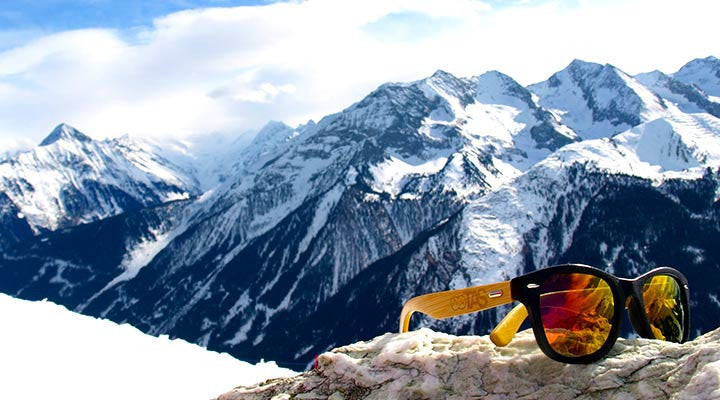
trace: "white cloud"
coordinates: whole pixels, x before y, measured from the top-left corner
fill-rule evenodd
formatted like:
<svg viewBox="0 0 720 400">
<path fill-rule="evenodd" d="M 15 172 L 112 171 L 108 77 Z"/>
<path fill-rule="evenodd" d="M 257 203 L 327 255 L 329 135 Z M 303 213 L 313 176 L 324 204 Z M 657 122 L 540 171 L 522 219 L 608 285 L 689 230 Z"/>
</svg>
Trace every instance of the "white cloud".
<svg viewBox="0 0 720 400">
<path fill-rule="evenodd" d="M 263 6 L 190 10 L 161 17 L 147 30 L 127 38 L 128 33 L 109 30 L 80 30 L 45 36 L 0 53 L 0 139 L 39 141 L 57 122 L 66 121 L 95 137 L 115 136 L 125 133 L 156 136 L 179 136 L 208 132 L 236 133 L 261 126 L 269 118 L 295 124 L 341 110 L 384 82 L 420 79 L 440 68 L 461 76 L 472 76 L 493 68 L 509 74 L 524 84 L 542 80 L 575 58 L 612 63 L 632 74 L 657 68 L 670 73 L 692 58 L 720 54 L 713 26 L 720 7 L 716 2 L 693 0 L 682 2 L 639 0 L 627 1 L 521 2 L 498 8 L 473 0 L 431 1 L 355 1 L 313 0 L 305 2 L 276 3 Z"/>
</svg>

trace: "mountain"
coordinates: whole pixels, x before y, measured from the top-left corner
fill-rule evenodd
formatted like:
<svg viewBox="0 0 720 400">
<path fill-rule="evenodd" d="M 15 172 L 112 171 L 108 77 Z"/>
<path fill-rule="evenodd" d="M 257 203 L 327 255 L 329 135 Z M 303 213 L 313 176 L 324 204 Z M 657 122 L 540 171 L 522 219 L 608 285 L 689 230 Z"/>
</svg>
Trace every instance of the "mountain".
<svg viewBox="0 0 720 400">
<path fill-rule="evenodd" d="M 624 277 L 636 276 L 657 266 L 673 265 L 689 277 L 694 298 L 698 299 L 691 315 L 694 334 L 719 326 L 717 297 L 715 284 L 702 277 L 720 274 L 720 254 L 714 244 L 720 237 L 720 169 L 720 153 L 707 154 L 707 149 L 720 149 L 719 121 L 715 119 L 714 131 L 704 131 L 702 142 L 694 124 L 678 125 L 671 129 L 663 121 L 654 121 L 612 138 L 586 141 L 566 146 L 521 175 L 484 196 L 470 201 L 461 212 L 435 227 L 424 232 L 398 252 L 373 264 L 355 278 L 310 317 L 285 316 L 271 329 L 280 355 L 306 343 L 315 353 L 326 350 L 311 343 L 347 343 L 368 338 L 377 333 L 397 329 L 398 311 L 407 298 L 424 293 L 503 281 L 544 266 L 573 262 L 590 264 Z M 509 308 L 502 308 L 440 321 L 421 316 L 414 319 L 412 326 L 429 326 L 449 333 L 488 333 Z M 323 325 L 319 338 L 305 339 L 305 333 Z M 343 318 L 348 310 L 353 310 L 353 319 Z M 691 138 L 702 145 L 682 144 Z M 658 160 L 665 168 L 647 161 Z M 294 327 L 282 331 L 281 324 Z M 698 166 L 697 158 L 702 158 L 704 165 Z"/>
<path fill-rule="evenodd" d="M 3 291 L 26 297 L 47 296 L 84 312 L 134 324 L 154 334 L 168 332 L 215 348 L 226 347 L 247 358 L 258 357 L 270 343 L 261 342 L 269 324 L 281 313 L 308 315 L 372 262 L 395 253 L 421 233 L 457 213 L 469 198 L 478 196 L 522 171 L 512 166 L 530 165 L 577 136 L 534 102 L 530 93 L 504 74 L 492 73 L 464 80 L 441 71 L 431 77 L 411 84 L 385 84 L 350 108 L 296 131 L 279 124 L 270 125 L 257 137 L 237 169 L 237 175 L 193 202 L 130 212 L 83 227 L 42 236 L 16 247 L 0 268 L 15 277 L 4 284 Z M 69 250 L 67 244 L 91 239 L 111 244 L 99 252 Z M 85 271 L 74 278 L 69 271 Z"/>
<path fill-rule="evenodd" d="M 649 88 L 662 97 L 665 101 L 673 104 L 685 113 L 707 113 L 720 118 L 720 102 L 708 95 L 696 86 L 692 84 L 685 83 L 671 76 L 656 70 L 651 72 L 637 75 L 635 78 L 644 85 Z"/>
<path fill-rule="evenodd" d="M 540 98 L 540 105 L 556 113 L 564 124 L 571 128 L 584 139 L 593 139 L 611 136 L 644 122 L 665 116 L 667 112 L 667 106 L 661 97 L 629 75 L 609 64 L 604 65 L 578 60 L 574 60 L 568 67 L 554 74 L 546 81 L 527 87 Z"/>
<path fill-rule="evenodd" d="M 66 124 L 61 124 L 52 131 L 37 148 L 16 155 L 0 163 L 0 220 L 2 220 L 0 246 L 18 241 L 46 232 L 99 220 L 124 212 L 175 200 L 187 199 L 198 194 L 198 185 L 195 179 L 183 169 L 161 157 L 158 149 L 145 142 L 128 138 L 115 139 L 106 141 L 96 141 Z"/>
<path fill-rule="evenodd" d="M 526 88 L 496 70 L 471 78 L 459 78 L 442 71 L 412 83 L 386 83 L 347 109 L 296 129 L 274 121 L 261 130 L 250 144 L 220 158 L 223 164 L 200 165 L 158 149 L 150 159 L 195 177 L 222 170 L 222 178 L 194 178 L 200 193 L 184 201 L 162 201 L 113 213 L 80 225 L 29 233 L 0 253 L 0 291 L 28 299 L 48 298 L 80 312 L 131 324 L 153 335 L 168 334 L 252 361 L 264 357 L 301 368 L 324 349 L 396 329 L 398 314 L 404 300 L 423 293 L 508 279 L 520 273 L 560 262 L 584 262 L 630 277 L 658 265 L 673 264 L 689 276 L 697 302 L 693 328 L 702 331 L 719 326 L 717 292 L 701 275 L 717 273 L 719 257 L 713 243 L 720 238 L 719 184 L 720 119 L 691 98 L 642 77 L 634 78 L 612 66 L 576 61 L 544 82 Z M 459 333 L 486 332 L 508 308 L 442 321 L 419 318 L 412 323 Z M 136 150 L 114 144 L 113 155 L 131 161 Z M 83 148 L 93 143 L 74 138 L 37 148 L 33 153 L 67 141 Z M 695 88 L 692 92 L 712 103 L 713 99 Z"/>
<path fill-rule="evenodd" d="M 718 102 L 720 97 L 720 59 L 712 56 L 702 59 L 696 59 L 689 62 L 673 75 L 674 78 L 686 84 L 692 85 L 701 90 L 709 96 L 714 96 L 713 101 Z"/>
</svg>

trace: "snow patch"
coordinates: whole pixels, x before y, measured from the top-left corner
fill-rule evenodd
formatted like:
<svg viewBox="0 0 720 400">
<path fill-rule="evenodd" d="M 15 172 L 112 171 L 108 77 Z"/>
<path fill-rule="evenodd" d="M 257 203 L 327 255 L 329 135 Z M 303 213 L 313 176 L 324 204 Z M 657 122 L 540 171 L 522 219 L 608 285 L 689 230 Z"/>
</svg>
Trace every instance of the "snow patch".
<svg viewBox="0 0 720 400">
<path fill-rule="evenodd" d="M 390 156 L 386 161 L 370 166 L 370 172 L 374 178 L 371 184 L 372 189 L 378 192 L 384 192 L 396 197 L 402 192 L 407 177 L 413 175 L 423 175 L 427 176 L 439 172 L 447 162 L 447 157 L 439 157 L 426 161 L 406 159 L 402 159 L 396 156 Z"/>
<path fill-rule="evenodd" d="M 273 362 L 261 362 L 254 365 L 237 360 L 225 353 L 219 354 L 181 340 L 171 340 L 166 336 L 152 337 L 127 324 L 123 325 L 74 313 L 47 301 L 37 302 L 23 301 L 0 293 L 0 315 L 4 316 L 0 344 L 0 376 L 4 377 L 0 390 L 0 398 L 7 399 L 36 398 L 97 399 L 99 395 L 108 400 L 161 398 L 190 399 L 212 398 L 238 385 L 250 385 L 267 379 L 295 375 L 293 371 L 279 367 Z"/>
<path fill-rule="evenodd" d="M 124 271 L 113 279 L 84 303 L 78 306 L 78 310 L 81 311 L 101 295 L 120 283 L 135 278 L 142 268 L 149 264 L 175 237 L 184 232 L 187 226 L 183 224 L 181 226 L 166 232 L 151 230 L 150 234 L 152 238 L 137 243 L 134 248 L 128 249 L 128 251 L 124 256 L 119 267 Z"/>
<path fill-rule="evenodd" d="M 705 260 L 705 253 L 703 249 L 692 246 L 687 246 L 682 249 L 691 256 L 694 264 L 697 265 L 702 264 Z"/>
<path fill-rule="evenodd" d="M 326 225 L 329 214 L 335 206 L 341 197 L 344 191 L 344 185 L 337 184 L 328 192 L 324 196 L 317 206 L 315 212 L 312 222 L 306 234 L 298 245 L 298 250 L 296 254 L 294 262 L 297 262 L 301 254 L 306 251 L 312 240 L 325 225 Z"/>
<path fill-rule="evenodd" d="M 720 300 L 718 297 L 718 295 L 714 294 L 710 293 L 712 294 L 709 294 L 709 297 L 713 304 L 714 303 L 719 309 L 720 307 Z"/>
</svg>

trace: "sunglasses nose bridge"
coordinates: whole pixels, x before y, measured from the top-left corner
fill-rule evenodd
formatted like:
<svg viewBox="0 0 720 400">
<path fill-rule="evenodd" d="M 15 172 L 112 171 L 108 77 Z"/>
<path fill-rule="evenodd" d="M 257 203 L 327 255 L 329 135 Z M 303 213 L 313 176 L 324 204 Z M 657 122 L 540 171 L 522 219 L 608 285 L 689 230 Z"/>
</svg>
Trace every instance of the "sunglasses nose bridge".
<svg viewBox="0 0 720 400">
<path fill-rule="evenodd" d="M 642 293 L 637 285 L 635 280 L 619 278 L 620 287 L 622 292 L 624 307 L 627 311 L 629 319 L 633 328 L 641 337 L 652 338 L 644 308 L 644 302 L 642 298 Z"/>
<path fill-rule="evenodd" d="M 621 301 L 625 303 L 625 308 L 629 308 L 630 300 L 631 298 L 636 297 L 637 293 L 635 291 L 635 285 L 633 280 L 622 278 L 618 278 L 618 281 L 620 290 L 620 294 L 622 297 Z"/>
<path fill-rule="evenodd" d="M 628 310 L 628 312 L 632 313 L 632 311 L 638 309 L 632 306 L 640 305 L 637 291 L 636 293 L 635 285 L 634 281 L 630 279 L 618 278 L 620 290 L 620 295 L 623 297 L 620 299 L 624 305 L 624 309 Z"/>
</svg>

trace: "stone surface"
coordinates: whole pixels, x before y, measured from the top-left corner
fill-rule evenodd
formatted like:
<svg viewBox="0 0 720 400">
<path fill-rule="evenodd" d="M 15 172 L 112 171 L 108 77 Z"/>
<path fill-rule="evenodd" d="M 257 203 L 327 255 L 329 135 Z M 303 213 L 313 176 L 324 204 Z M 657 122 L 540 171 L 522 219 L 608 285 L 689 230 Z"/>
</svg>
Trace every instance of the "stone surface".
<svg viewBox="0 0 720 400">
<path fill-rule="evenodd" d="M 270 380 L 251 387 L 240 387 L 220 396 L 215 400 L 266 399 L 415 399 L 437 398 L 454 399 L 480 398 L 493 399 L 665 399 L 720 399 L 720 328 L 683 345 L 647 339 L 620 339 L 606 358 L 589 365 L 569 365 L 550 360 L 539 350 L 531 331 L 523 331 L 505 348 L 494 347 L 487 336 L 453 336 L 424 329 L 404 334 L 386 334 L 367 342 L 360 342 L 339 348 L 319 355 L 317 369 L 290 378 Z"/>
</svg>

